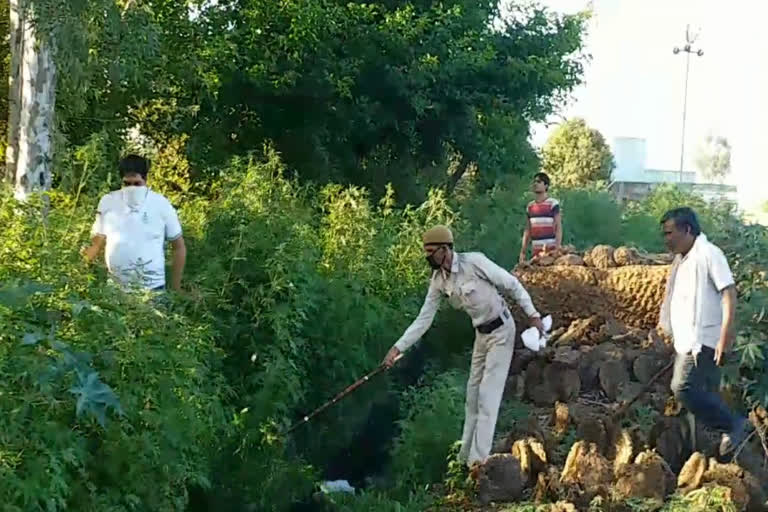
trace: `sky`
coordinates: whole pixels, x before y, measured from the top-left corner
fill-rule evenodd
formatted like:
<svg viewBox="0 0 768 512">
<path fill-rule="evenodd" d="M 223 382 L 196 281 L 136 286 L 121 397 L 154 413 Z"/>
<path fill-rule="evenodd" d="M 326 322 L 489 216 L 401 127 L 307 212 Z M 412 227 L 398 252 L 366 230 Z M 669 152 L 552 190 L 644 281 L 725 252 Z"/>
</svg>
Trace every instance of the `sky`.
<svg viewBox="0 0 768 512">
<path fill-rule="evenodd" d="M 685 171 L 694 171 L 695 146 L 709 134 L 726 136 L 732 148 L 732 172 L 728 182 L 738 185 L 741 206 L 748 209 L 768 201 L 768 134 L 764 128 L 768 114 L 768 30 L 764 28 L 768 5 L 764 0 L 601 0 L 538 0 L 541 4 L 560 12 L 574 13 L 592 3 L 595 13 L 589 25 L 586 51 L 593 56 L 585 70 L 585 83 L 573 92 L 574 98 L 561 114 L 566 117 L 581 116 L 609 140 L 621 136 L 646 138 L 647 168 L 679 170 L 686 54 L 673 54 L 672 47 L 685 45 L 686 23 L 700 30 L 694 47 L 704 50 L 703 57 L 691 56 L 688 90 L 685 155 Z M 532 141 L 540 146 L 555 126 L 536 125 Z"/>
</svg>

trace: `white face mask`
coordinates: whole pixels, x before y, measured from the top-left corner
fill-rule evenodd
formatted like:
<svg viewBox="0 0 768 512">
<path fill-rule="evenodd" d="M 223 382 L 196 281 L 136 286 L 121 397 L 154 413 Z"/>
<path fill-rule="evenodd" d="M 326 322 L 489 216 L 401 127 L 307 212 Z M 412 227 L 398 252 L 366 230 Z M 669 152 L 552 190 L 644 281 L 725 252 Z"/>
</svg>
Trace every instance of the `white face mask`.
<svg viewBox="0 0 768 512">
<path fill-rule="evenodd" d="M 137 207 L 143 202 L 146 197 L 148 191 L 146 186 L 130 186 L 122 188 L 122 192 L 124 200 L 129 207 Z"/>
</svg>

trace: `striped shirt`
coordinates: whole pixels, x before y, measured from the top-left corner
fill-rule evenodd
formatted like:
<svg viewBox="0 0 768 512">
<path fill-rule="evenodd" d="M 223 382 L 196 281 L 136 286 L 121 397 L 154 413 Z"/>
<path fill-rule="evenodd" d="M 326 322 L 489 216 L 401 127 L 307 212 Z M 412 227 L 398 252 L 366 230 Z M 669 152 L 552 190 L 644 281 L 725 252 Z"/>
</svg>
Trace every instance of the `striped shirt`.
<svg viewBox="0 0 768 512">
<path fill-rule="evenodd" d="M 535 256 L 545 248 L 554 248 L 556 244 L 555 216 L 560 213 L 560 207 L 559 202 L 555 199 L 550 197 L 541 202 L 531 201 L 527 207 L 527 214 L 530 224 L 530 235 L 532 243 L 532 251 Z"/>
</svg>

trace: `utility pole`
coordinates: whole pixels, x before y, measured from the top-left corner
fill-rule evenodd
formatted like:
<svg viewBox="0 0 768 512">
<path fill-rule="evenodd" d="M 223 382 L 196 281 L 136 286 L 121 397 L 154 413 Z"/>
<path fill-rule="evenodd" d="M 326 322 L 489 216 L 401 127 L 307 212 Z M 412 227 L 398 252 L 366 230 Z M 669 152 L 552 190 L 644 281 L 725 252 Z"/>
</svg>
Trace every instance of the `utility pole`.
<svg viewBox="0 0 768 512">
<path fill-rule="evenodd" d="M 679 179 L 681 184 L 683 183 L 684 157 L 687 104 L 688 82 L 690 63 L 690 58 L 691 54 L 699 56 L 703 56 L 703 49 L 694 50 L 693 45 L 698 36 L 698 32 L 695 34 L 691 34 L 690 25 L 686 26 L 686 43 L 682 48 L 674 47 L 672 53 L 676 55 L 682 51 L 686 53 L 686 68 L 685 75 L 684 98 L 682 121 L 682 130 L 680 164 L 680 175 Z"/>
</svg>

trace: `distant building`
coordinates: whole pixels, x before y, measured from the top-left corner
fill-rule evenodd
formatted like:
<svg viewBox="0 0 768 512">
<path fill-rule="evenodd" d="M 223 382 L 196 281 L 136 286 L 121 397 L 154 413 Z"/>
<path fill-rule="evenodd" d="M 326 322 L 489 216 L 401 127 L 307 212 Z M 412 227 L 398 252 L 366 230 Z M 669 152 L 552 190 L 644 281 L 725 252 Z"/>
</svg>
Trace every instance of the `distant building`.
<svg viewBox="0 0 768 512">
<path fill-rule="evenodd" d="M 611 189 L 619 200 L 626 201 L 640 200 L 648 196 L 653 189 L 661 184 L 668 183 L 675 183 L 687 190 L 691 190 L 709 200 L 725 196 L 728 200 L 737 201 L 737 186 L 731 185 L 699 182 L 695 172 L 683 172 L 683 178 L 681 184 L 679 170 L 667 170 L 647 169 L 646 164 L 646 140 L 642 138 L 618 137 L 613 139 L 611 146 L 614 155 L 616 166 L 612 175 Z"/>
</svg>

